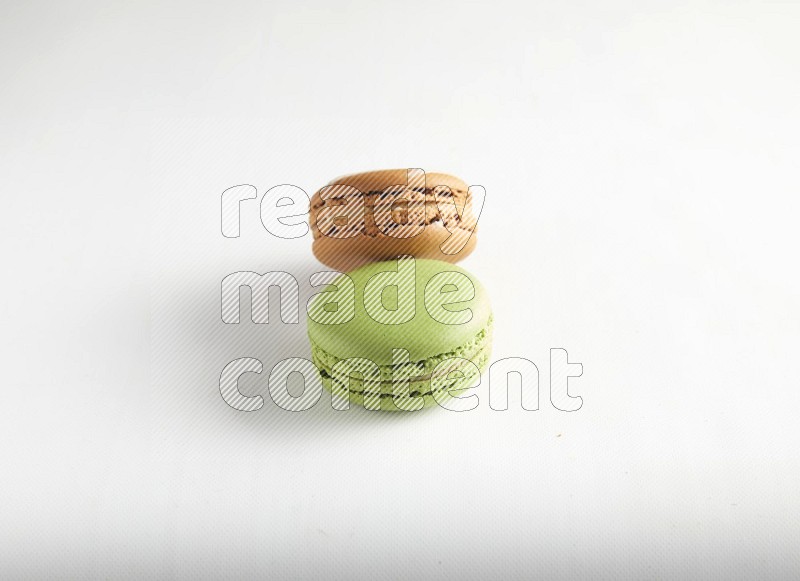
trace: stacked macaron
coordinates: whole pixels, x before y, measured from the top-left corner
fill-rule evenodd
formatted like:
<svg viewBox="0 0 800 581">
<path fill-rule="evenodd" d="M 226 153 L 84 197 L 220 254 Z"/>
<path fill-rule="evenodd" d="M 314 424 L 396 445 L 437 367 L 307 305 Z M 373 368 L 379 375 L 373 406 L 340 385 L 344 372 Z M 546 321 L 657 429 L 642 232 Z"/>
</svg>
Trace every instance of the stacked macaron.
<svg viewBox="0 0 800 581">
<path fill-rule="evenodd" d="M 471 253 L 476 243 L 476 221 L 469 186 L 454 176 L 417 170 L 384 170 L 344 176 L 333 181 L 312 196 L 310 211 L 314 254 L 321 262 L 341 273 L 308 304 L 308 330 L 313 360 L 320 371 L 323 385 L 343 402 L 352 401 L 373 410 L 414 410 L 441 404 L 478 383 L 481 372 L 488 366 L 491 348 L 492 315 L 486 291 L 472 274 L 453 264 Z"/>
</svg>

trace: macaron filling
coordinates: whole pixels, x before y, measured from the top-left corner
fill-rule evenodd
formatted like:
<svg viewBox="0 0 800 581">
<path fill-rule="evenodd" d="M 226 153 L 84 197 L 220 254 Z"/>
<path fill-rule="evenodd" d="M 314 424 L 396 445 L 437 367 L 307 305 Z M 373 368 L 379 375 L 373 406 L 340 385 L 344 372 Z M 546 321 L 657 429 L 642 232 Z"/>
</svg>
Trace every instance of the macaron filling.
<svg viewBox="0 0 800 581">
<path fill-rule="evenodd" d="M 474 230 L 474 221 L 462 215 L 463 208 L 468 196 L 468 192 L 461 190 L 442 191 L 437 194 L 434 188 L 407 188 L 398 192 L 372 191 L 364 192 L 359 196 L 348 193 L 333 197 L 341 203 L 358 196 L 364 205 L 364 216 L 363 233 L 370 237 L 377 237 L 380 233 L 401 227 L 405 223 L 428 225 L 440 221 L 450 230 L 457 229 Z M 340 237 L 349 237 L 354 230 L 362 227 L 356 220 L 349 223 L 329 226 L 328 234 Z M 398 193 L 403 193 L 403 198 L 423 211 L 417 212 L 406 209 L 406 213 L 394 206 L 394 201 Z M 310 208 L 313 217 L 325 204 L 325 200 L 315 199 Z M 315 240 L 323 236 L 315 223 L 311 233 Z M 437 196 L 449 199 L 447 203 L 437 203 Z M 376 208 L 387 209 L 390 211 L 376 212 Z"/>
<path fill-rule="evenodd" d="M 469 341 L 452 350 L 418 361 L 401 364 L 378 365 L 381 377 L 379 398 L 384 399 L 395 397 L 394 388 L 398 381 L 392 377 L 400 375 L 400 367 L 405 367 L 401 374 L 409 379 L 408 394 L 412 397 L 432 397 L 434 392 L 442 394 L 472 382 L 476 374 L 487 366 L 491 350 L 492 319 L 490 318 L 486 326 Z M 365 390 L 364 381 L 360 374 L 350 375 L 348 384 L 347 378 L 333 372 L 333 368 L 341 359 L 335 355 L 324 350 L 311 340 L 313 362 L 318 368 L 325 387 L 337 394 L 346 396 L 348 392 L 358 399 L 370 394 Z M 448 360 L 452 360 L 450 366 L 442 363 Z M 470 360 L 475 366 L 467 364 L 464 360 Z M 435 382 L 436 389 L 431 388 Z M 461 372 L 453 375 L 455 371 Z"/>
</svg>

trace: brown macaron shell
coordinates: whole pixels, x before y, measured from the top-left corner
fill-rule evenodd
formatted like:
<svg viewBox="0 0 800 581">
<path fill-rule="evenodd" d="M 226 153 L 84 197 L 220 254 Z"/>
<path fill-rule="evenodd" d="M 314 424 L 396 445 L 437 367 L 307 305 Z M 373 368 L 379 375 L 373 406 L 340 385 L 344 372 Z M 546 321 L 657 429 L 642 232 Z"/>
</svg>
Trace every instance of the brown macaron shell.
<svg viewBox="0 0 800 581">
<path fill-rule="evenodd" d="M 409 184 L 409 169 L 369 171 L 334 179 L 312 197 L 310 207 L 310 220 L 313 237 L 312 252 L 322 263 L 338 271 L 346 272 L 368 263 L 392 259 L 402 255 L 440 260 L 452 263 L 460 261 L 472 252 L 476 244 L 477 225 L 472 210 L 471 194 L 465 182 L 451 175 L 440 173 L 426 173 L 423 185 L 421 172 L 412 175 Z M 328 203 L 332 199 L 347 206 L 338 210 Z M 400 192 L 408 205 L 397 204 Z"/>
</svg>

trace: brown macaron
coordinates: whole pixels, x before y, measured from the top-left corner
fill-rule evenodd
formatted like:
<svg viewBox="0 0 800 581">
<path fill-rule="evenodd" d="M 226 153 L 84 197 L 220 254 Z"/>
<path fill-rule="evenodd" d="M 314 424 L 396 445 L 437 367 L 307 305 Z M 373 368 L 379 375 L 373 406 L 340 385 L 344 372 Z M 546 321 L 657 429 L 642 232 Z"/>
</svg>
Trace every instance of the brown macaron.
<svg viewBox="0 0 800 581">
<path fill-rule="evenodd" d="M 466 183 L 453 176 L 441 173 L 426 173 L 417 169 L 398 169 L 366 172 L 336 178 L 313 195 L 310 205 L 310 220 L 313 237 L 313 253 L 324 264 L 338 271 L 346 272 L 368 263 L 392 259 L 402 255 L 440 260 L 452 263 L 460 261 L 471 253 L 476 243 L 477 219 L 473 213 L 472 196 Z"/>
</svg>

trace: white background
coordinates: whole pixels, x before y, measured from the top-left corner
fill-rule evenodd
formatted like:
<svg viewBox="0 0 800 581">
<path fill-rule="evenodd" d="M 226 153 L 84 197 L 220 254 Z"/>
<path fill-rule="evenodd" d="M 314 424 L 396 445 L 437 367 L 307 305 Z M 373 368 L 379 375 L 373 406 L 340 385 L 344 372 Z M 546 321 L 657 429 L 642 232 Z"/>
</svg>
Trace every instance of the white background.
<svg viewBox="0 0 800 581">
<path fill-rule="evenodd" d="M 785 578 L 800 575 L 799 391 L 794 365 L 800 343 L 797 162 L 800 151 L 800 4 L 789 2 L 424 2 L 401 5 L 366 2 L 197 3 L 13 3 L 0 3 L 0 177 L 3 193 L 2 395 L 0 399 L 0 571 L 5 578 L 187 578 L 241 577 L 370 579 L 393 578 Z M 220 195 L 229 186 L 295 184 L 310 193 L 343 173 L 387 167 L 416 167 L 453 173 L 488 190 L 476 252 L 462 264 L 487 286 L 496 315 L 494 358 L 527 357 L 541 369 L 541 410 L 526 413 L 513 391 L 508 412 L 491 411 L 483 385 L 475 412 L 392 415 L 331 411 L 327 397 L 306 414 L 284 412 L 269 401 L 264 374 L 242 379 L 242 392 L 265 395 L 265 408 L 249 414 L 230 409 L 219 395 L 218 376 L 227 361 L 244 356 L 260 357 L 267 371 L 283 356 L 309 356 L 304 325 L 222 324 L 218 288 L 224 275 L 240 270 L 288 270 L 309 296 L 308 274 L 324 268 L 311 255 L 311 239 L 274 239 L 260 225 L 257 200 L 243 203 L 241 238 L 227 239 L 220 234 Z M 585 372 L 569 384 L 584 406 L 574 414 L 549 405 L 549 348 L 564 347 Z"/>
</svg>

